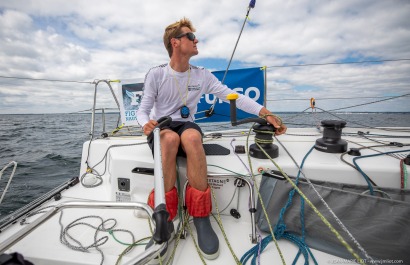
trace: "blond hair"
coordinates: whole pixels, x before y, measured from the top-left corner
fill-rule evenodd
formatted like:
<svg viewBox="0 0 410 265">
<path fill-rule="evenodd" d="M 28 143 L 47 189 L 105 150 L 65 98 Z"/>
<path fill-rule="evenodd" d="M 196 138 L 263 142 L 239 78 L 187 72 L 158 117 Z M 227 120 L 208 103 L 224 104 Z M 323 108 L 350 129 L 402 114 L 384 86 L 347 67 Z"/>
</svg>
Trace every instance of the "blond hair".
<svg viewBox="0 0 410 265">
<path fill-rule="evenodd" d="M 170 58 L 172 56 L 173 50 L 171 43 L 171 39 L 174 38 L 182 33 L 181 28 L 183 27 L 187 27 L 193 32 L 195 32 L 195 29 L 189 19 L 184 17 L 178 21 L 167 26 L 164 33 L 163 39 L 165 47 L 167 50 Z"/>
</svg>

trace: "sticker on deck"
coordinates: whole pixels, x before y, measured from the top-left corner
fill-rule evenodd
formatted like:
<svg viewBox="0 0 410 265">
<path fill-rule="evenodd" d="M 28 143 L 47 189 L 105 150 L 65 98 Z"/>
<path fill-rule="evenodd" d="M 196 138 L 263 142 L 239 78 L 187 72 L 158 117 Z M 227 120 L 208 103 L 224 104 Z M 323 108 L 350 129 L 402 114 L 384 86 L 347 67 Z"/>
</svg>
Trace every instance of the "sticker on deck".
<svg viewBox="0 0 410 265">
<path fill-rule="evenodd" d="M 116 193 L 116 201 L 119 202 L 130 202 L 131 200 L 131 195 L 127 193 L 117 192 Z"/>
</svg>

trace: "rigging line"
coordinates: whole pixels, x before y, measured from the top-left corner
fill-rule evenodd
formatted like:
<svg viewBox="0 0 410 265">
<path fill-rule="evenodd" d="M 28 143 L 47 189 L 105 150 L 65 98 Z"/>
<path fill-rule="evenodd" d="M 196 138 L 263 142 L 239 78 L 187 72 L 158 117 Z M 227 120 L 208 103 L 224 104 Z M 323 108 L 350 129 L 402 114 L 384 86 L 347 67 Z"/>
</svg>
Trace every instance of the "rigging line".
<svg viewBox="0 0 410 265">
<path fill-rule="evenodd" d="M 118 108 L 110 107 L 108 108 L 95 108 L 95 110 L 117 110 L 113 112 L 105 113 L 106 114 L 116 114 L 121 113 L 118 110 Z M 69 114 L 73 114 L 83 112 L 92 111 L 92 107 L 91 109 L 82 110 L 68 113 Z M 101 114 L 100 112 L 99 114 Z"/>
<path fill-rule="evenodd" d="M 410 59 L 406 58 L 402 59 L 396 59 L 376 60 L 363 61 L 353 62 L 343 62 L 323 63 L 314 63 L 304 64 L 286 65 L 282 65 L 268 66 L 265 68 L 277 68 L 296 67 L 315 66 L 320 66 L 335 65 L 354 64 L 372 63 L 391 62 L 406 61 L 410 61 Z"/>
<path fill-rule="evenodd" d="M 251 178 L 254 182 L 261 208 L 268 224 L 269 230 L 270 230 L 270 234 L 280 257 L 283 265 L 287 265 L 286 264 L 283 253 L 280 248 L 276 238 L 274 234 L 273 227 L 267 213 L 267 211 L 264 205 L 261 193 L 259 192 L 259 188 L 255 178 L 255 175 L 253 173 L 253 169 L 251 157 L 249 151 L 249 138 L 251 134 L 252 128 L 256 123 L 253 123 L 252 127 L 249 128 L 248 133 L 246 139 L 246 143 L 245 147 L 248 160 L 248 162 L 251 174 Z"/>
<path fill-rule="evenodd" d="M 363 99 L 380 98 L 389 98 L 392 96 L 375 96 L 373 97 L 348 97 L 330 98 L 314 98 L 317 100 L 336 100 L 353 99 Z M 302 101 L 311 100 L 309 99 L 300 99 L 290 98 L 286 98 L 284 99 L 267 99 L 267 101 L 281 101 L 285 100 L 290 101 Z M 407 96 L 410 94 L 407 94 L 403 96 Z"/>
<path fill-rule="evenodd" d="M 306 196 L 300 189 L 289 177 L 283 170 L 269 155 L 258 142 L 255 142 L 255 143 L 265 155 L 276 167 L 285 178 L 305 201 L 318 216 L 320 219 L 329 229 L 336 237 L 339 241 L 346 249 L 350 254 L 352 254 L 356 261 L 363 265 L 365 264 L 363 260 L 358 255 L 350 245 L 334 227 L 309 199 Z M 269 225 L 271 224 L 268 221 Z"/>
<path fill-rule="evenodd" d="M 257 0 L 251 0 L 247 9 L 247 12 L 244 20 L 238 37 L 232 53 L 223 77 L 221 83 L 224 84 L 225 79 L 227 75 L 228 71 L 232 61 L 237 47 L 243 31 L 245 25 L 247 20 L 250 18 L 248 17 L 251 9 L 255 7 L 255 1 Z M 211 114 L 212 113 L 213 113 L 214 108 L 217 101 L 217 97 L 216 96 L 210 108 L 209 110 Z"/>
<path fill-rule="evenodd" d="M 357 142 L 352 141 L 348 139 L 345 139 L 347 142 L 358 145 L 360 146 L 359 150 L 366 149 L 368 149 L 374 151 L 378 153 L 382 153 L 383 152 L 374 148 L 381 147 L 393 147 L 393 145 L 389 144 L 385 144 L 369 146 L 366 146 Z M 340 155 L 340 159 L 346 164 L 357 170 L 357 168 L 351 163 L 344 159 L 344 157 L 347 153 L 348 155 L 348 150 Z M 400 160 L 400 154 L 399 156 L 396 154 L 387 154 L 387 155 Z M 374 186 L 378 186 L 373 180 L 369 178 L 369 180 L 373 185 Z M 410 146 L 408 145 L 403 145 L 406 146 Z"/>
<path fill-rule="evenodd" d="M 387 131 L 401 131 L 399 130 L 394 130 L 389 128 L 385 128 L 375 127 L 363 124 L 356 122 L 350 121 L 346 119 L 336 115 L 335 114 L 318 107 L 315 107 L 318 109 L 325 113 L 326 113 L 339 119 L 345 121 L 349 123 L 355 124 L 364 127 L 362 128 L 367 128 L 380 130 Z"/>
<path fill-rule="evenodd" d="M 409 96 L 410 94 L 409 92 L 408 94 L 400 95 L 401 96 L 396 96 L 385 99 L 375 101 L 361 104 L 355 105 L 350 106 L 341 108 L 333 109 L 329 110 L 329 111 L 333 111 L 345 109 L 361 106 L 365 105 L 369 105 L 371 104 L 380 102 L 389 100 L 398 98 L 403 97 Z"/>
<path fill-rule="evenodd" d="M 4 76 L 0 76 L 0 78 L 13 79 L 23 80 L 40 81 L 58 82 L 69 83 L 77 83 L 92 84 L 95 82 L 93 81 L 82 81 L 64 80 L 52 79 L 34 78 L 22 77 Z"/>
<path fill-rule="evenodd" d="M 291 154 L 281 141 L 274 135 L 273 136 L 275 139 L 280 145 L 288 155 L 290 157 L 294 164 L 298 169 L 298 174 L 300 173 L 303 177 L 308 183 L 314 191 L 320 200 L 342 229 L 350 238 L 354 243 L 359 250 L 365 255 L 367 259 L 372 260 L 373 260 L 362 246 L 338 217 L 330 207 L 324 199 L 317 190 L 312 182 L 306 176 L 302 170 L 302 164 L 300 167 L 299 165 Z"/>
</svg>

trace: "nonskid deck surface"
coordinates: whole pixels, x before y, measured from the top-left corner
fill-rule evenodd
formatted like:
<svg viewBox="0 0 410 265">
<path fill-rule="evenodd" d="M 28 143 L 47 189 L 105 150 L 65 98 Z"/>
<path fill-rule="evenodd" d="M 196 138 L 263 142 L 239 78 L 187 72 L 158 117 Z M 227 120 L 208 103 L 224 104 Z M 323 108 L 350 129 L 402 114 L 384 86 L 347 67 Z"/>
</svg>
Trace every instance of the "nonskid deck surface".
<svg viewBox="0 0 410 265">
<path fill-rule="evenodd" d="M 251 144 L 254 136 L 246 137 L 246 131 L 231 131 L 204 137 L 204 144 L 216 144 L 230 151 L 229 155 L 207 155 L 209 183 L 213 190 L 216 199 L 213 203 L 213 213 L 217 215 L 217 209 L 221 212 L 222 223 L 230 245 L 238 259 L 253 246 L 249 237 L 252 231 L 249 200 L 250 191 L 246 184 L 239 188 L 235 179 L 241 177 L 254 184 L 255 204 L 258 199 L 257 190 L 261 181 L 260 171 L 278 170 L 274 164 L 268 159 L 249 158 L 247 154 L 234 154 L 235 146 Z M 145 137 L 113 137 L 105 139 L 93 140 L 89 149 L 89 142 L 84 144 L 81 165 L 80 176 L 84 176 L 86 170 L 85 161 L 88 156 L 88 165 L 101 175 L 102 184 L 87 188 L 80 184 L 62 192 L 62 199 L 58 201 L 52 200 L 40 206 L 41 208 L 69 201 L 85 201 L 146 202 L 148 194 L 154 186 L 154 179 L 151 175 L 131 173 L 135 167 L 153 168 L 153 160 L 151 151 L 145 143 Z M 89 252 L 75 251 L 60 243 L 61 228 L 59 222 L 60 212 L 5 252 L 9 253 L 17 251 L 36 264 L 100 264 L 102 256 L 95 248 L 90 248 Z M 78 218 L 97 227 L 101 222 L 97 215 L 105 220 L 115 218 L 117 223 L 114 229 L 130 230 L 136 240 L 149 236 L 151 232 L 146 218 L 142 218 L 139 211 L 137 215 L 134 210 L 100 209 L 71 209 L 63 210 L 62 223 L 65 227 Z M 304 174 L 308 179 L 360 185 L 368 185 L 361 174 L 341 160 L 340 155 L 321 152 L 314 149 L 306 159 L 303 169 Z M 274 159 L 282 171 L 293 177 L 297 175 L 298 169 L 293 160 L 299 165 L 321 134 L 317 129 L 294 129 L 290 128 L 286 134 L 278 138 L 279 157 Z M 400 189 L 400 158 L 409 154 L 405 152 L 398 157 L 384 155 L 362 159 L 358 162 L 361 168 L 379 187 Z M 358 129 L 344 129 L 343 139 L 348 140 L 348 148 L 379 145 L 371 149 L 361 149 L 362 155 L 406 149 L 406 147 L 382 145 L 380 143 L 399 142 L 405 145 L 410 143 L 409 133 L 379 130 L 370 130 L 373 135 L 391 135 L 391 138 L 382 136 L 369 139 L 357 135 Z M 131 243 L 133 239 L 128 233 L 121 230 L 110 234 L 106 232 L 99 232 L 95 238 L 107 237 L 107 242 L 99 247 L 104 254 L 104 264 L 114 264 L 127 246 L 121 243 Z M 176 250 L 173 264 L 202 264 L 190 234 L 186 239 L 181 240 Z M 236 264 L 234 259 L 215 220 L 211 218 L 212 224 L 219 238 L 220 244 L 220 255 L 217 260 L 210 261 L 206 260 L 206 264 Z M 95 230 L 87 226 L 77 225 L 68 232 L 84 246 L 89 246 L 94 242 Z M 262 264 L 281 263 L 281 257 L 274 244 L 270 243 L 260 258 Z M 296 246 L 284 240 L 279 240 L 279 246 L 287 265 L 291 264 L 298 251 Z M 343 264 L 343 259 L 318 251 L 312 250 L 319 264 L 338 263 Z M 186 158 L 178 158 L 179 189 L 184 186 L 186 179 Z M 17 223 L 0 233 L 0 242 L 4 241 L 23 227 Z M 141 244 L 123 256 L 123 264 L 143 251 L 145 246 Z M 230 216 L 230 209 L 234 209 L 241 214 L 240 220 Z M 95 185 L 99 180 L 86 177 L 82 180 Z M 344 159 L 352 164 L 354 156 L 345 155 Z M 42 214 L 28 218 L 28 222 L 33 221 Z M 301 256 L 297 264 L 303 264 L 304 260 Z M 195 236 L 195 228 L 192 223 L 190 225 Z M 250 175 L 250 171 L 256 176 L 254 180 Z M 395 138 L 404 135 L 408 138 Z M 264 238 L 267 233 L 260 233 Z"/>
</svg>

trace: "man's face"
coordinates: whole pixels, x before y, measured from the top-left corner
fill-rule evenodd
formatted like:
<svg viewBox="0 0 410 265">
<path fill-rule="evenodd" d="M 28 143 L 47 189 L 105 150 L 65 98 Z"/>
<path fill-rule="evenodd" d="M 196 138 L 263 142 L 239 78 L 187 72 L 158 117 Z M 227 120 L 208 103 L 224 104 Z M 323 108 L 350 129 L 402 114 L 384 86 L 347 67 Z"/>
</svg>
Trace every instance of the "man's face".
<svg viewBox="0 0 410 265">
<path fill-rule="evenodd" d="M 182 54 L 186 54 L 192 56 L 198 55 L 198 51 L 197 46 L 198 41 L 195 36 L 189 28 L 188 27 L 184 27 L 180 29 L 182 31 L 180 35 L 178 35 L 182 37 L 177 38 L 180 43 L 180 50 Z M 192 33 L 193 34 L 186 34 L 188 33 Z M 191 39 L 194 38 L 193 40 Z"/>
</svg>

